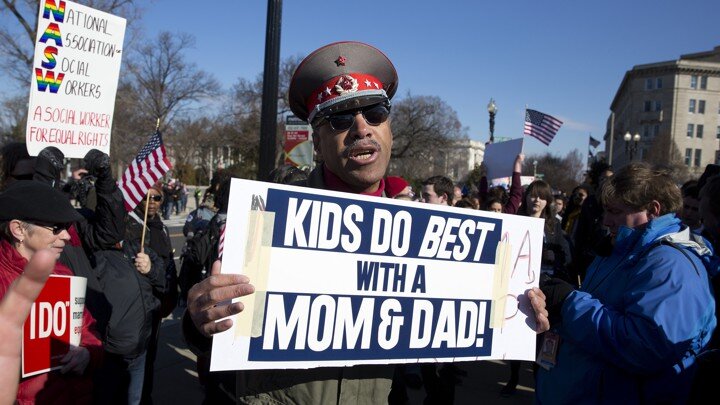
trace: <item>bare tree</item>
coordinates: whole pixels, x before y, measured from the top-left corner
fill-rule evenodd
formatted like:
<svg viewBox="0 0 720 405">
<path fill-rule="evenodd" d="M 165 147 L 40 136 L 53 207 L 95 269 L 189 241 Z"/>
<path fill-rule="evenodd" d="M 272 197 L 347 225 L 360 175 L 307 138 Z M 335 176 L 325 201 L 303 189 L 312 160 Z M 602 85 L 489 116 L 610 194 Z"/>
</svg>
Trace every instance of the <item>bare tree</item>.
<svg viewBox="0 0 720 405">
<path fill-rule="evenodd" d="M 38 25 L 37 18 L 41 0 L 0 0 L 0 13 L 5 21 L 12 21 L 16 24 L 9 24 L 0 26 L 0 67 L 5 73 L 16 81 L 19 86 L 25 86 L 31 75 L 35 42 Z M 79 2 L 96 9 L 127 18 L 129 22 L 138 19 L 139 11 L 135 0 L 89 0 Z"/>
<path fill-rule="evenodd" d="M 393 135 L 393 143 L 390 173 L 410 179 L 422 179 L 437 174 L 443 174 L 448 165 L 448 160 L 452 152 L 450 147 L 456 142 L 467 137 L 467 129 L 463 127 L 454 110 L 444 101 L 436 96 L 415 96 L 409 93 L 406 97 L 394 103 L 392 107 L 391 124 Z"/>
<path fill-rule="evenodd" d="M 231 91 L 230 100 L 227 115 L 231 117 L 233 128 L 226 131 L 232 140 L 232 144 L 237 152 L 243 154 L 241 170 L 248 171 L 257 166 L 259 147 L 260 118 L 262 98 L 262 74 L 260 74 L 252 81 L 242 78 L 234 85 Z M 283 160 L 283 140 L 284 128 L 283 117 L 290 112 L 287 93 L 292 76 L 303 57 L 295 55 L 281 61 L 279 72 L 278 101 L 278 129 L 276 139 L 276 164 Z"/>
<path fill-rule="evenodd" d="M 10 141 L 24 141 L 25 128 L 27 120 L 27 100 L 25 96 L 11 96 L 4 100 L 0 106 L 0 145 Z"/>
<path fill-rule="evenodd" d="M 146 143 L 154 128 L 154 122 L 149 122 L 137 107 L 138 94 L 132 83 L 127 80 L 121 80 L 118 87 L 113 117 L 111 144 L 110 155 L 115 167 L 117 167 L 121 170 L 136 156 L 142 146 Z"/>
<path fill-rule="evenodd" d="M 652 142 L 652 146 L 649 148 L 644 160 L 649 163 L 654 165 L 663 167 L 668 169 L 673 176 L 676 182 L 683 183 L 689 179 L 692 175 L 688 167 L 683 161 L 680 151 L 675 142 L 671 137 L 669 132 L 657 135 Z"/>
<path fill-rule="evenodd" d="M 195 102 L 217 96 L 220 91 L 220 86 L 211 74 L 199 69 L 193 64 L 186 61 L 184 55 L 187 49 L 193 45 L 194 39 L 191 35 L 184 33 L 174 34 L 163 32 L 158 35 L 157 39 L 141 47 L 130 59 L 128 63 L 129 69 L 133 78 L 138 96 L 137 103 L 137 108 L 145 114 L 149 121 L 159 120 L 161 129 L 173 121 L 177 115 L 183 112 Z"/>
<path fill-rule="evenodd" d="M 465 131 L 454 110 L 445 102 L 437 96 L 414 96 L 408 92 L 406 97 L 393 105 L 392 121 L 391 122 L 394 140 L 392 154 L 392 158 L 419 157 L 431 151 L 447 147 L 454 141 L 465 137 Z"/>
<path fill-rule="evenodd" d="M 554 189 L 562 191 L 569 194 L 573 188 L 581 183 L 582 179 L 584 165 L 582 156 L 578 150 L 574 149 L 568 153 L 565 157 L 562 157 L 548 153 L 540 155 L 532 155 L 527 157 L 524 162 L 523 175 L 532 175 L 534 170 L 533 163 L 537 160 L 537 172 L 542 175 L 542 179 L 549 183 Z"/>
</svg>

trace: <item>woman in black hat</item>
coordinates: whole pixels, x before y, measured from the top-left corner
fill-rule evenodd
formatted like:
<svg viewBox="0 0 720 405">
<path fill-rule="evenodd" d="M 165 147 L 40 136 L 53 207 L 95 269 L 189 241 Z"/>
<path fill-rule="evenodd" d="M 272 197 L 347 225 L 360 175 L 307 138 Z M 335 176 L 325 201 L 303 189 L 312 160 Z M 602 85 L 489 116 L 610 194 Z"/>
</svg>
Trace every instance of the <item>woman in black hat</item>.
<svg viewBox="0 0 720 405">
<path fill-rule="evenodd" d="M 80 216 L 72 207 L 66 197 L 48 185 L 35 181 L 17 181 L 8 187 L 0 196 L 0 296 L 4 296 L 10 286 L 22 273 L 29 260 L 36 252 L 49 249 L 59 257 L 65 245 L 71 239 L 68 230 L 71 223 L 78 220 Z M 99 362 L 102 351 L 101 343 L 94 329 L 95 321 L 87 309 L 83 313 L 83 327 L 81 335 L 81 343 L 79 347 L 71 347 L 69 352 L 62 360 L 63 366 L 61 370 L 37 375 L 24 379 L 20 383 L 17 396 L 17 403 L 91 403 L 92 382 L 88 365 L 96 366 Z M 58 262 L 53 269 L 53 274 L 71 276 L 74 274 L 68 268 Z M 2 372 L 13 372 L 11 369 Z"/>
</svg>

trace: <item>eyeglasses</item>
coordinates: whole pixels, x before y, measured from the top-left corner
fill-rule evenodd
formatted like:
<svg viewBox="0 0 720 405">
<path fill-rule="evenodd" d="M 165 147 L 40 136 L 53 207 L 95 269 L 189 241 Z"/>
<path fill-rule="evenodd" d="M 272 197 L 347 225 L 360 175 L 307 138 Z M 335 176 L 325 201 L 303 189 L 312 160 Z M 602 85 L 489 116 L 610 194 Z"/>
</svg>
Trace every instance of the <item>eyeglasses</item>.
<svg viewBox="0 0 720 405">
<path fill-rule="evenodd" d="M 149 199 L 153 201 L 158 202 L 162 201 L 163 197 L 164 196 L 158 195 L 152 195 L 148 197 L 150 198 Z"/>
<path fill-rule="evenodd" d="M 33 224 L 33 225 L 50 230 L 53 234 L 54 235 L 58 235 L 64 231 L 67 231 L 71 225 L 72 224 L 59 224 L 50 226 L 35 224 Z"/>
<path fill-rule="evenodd" d="M 318 127 L 322 126 L 325 122 L 329 122 L 334 131 L 346 131 L 350 129 L 355 120 L 355 116 L 359 113 L 361 113 L 367 123 L 373 126 L 380 125 L 388 119 L 390 111 L 390 105 L 386 103 L 381 104 L 376 104 L 360 109 L 342 113 L 334 114 L 318 118 L 317 123 L 313 126 Z"/>
</svg>

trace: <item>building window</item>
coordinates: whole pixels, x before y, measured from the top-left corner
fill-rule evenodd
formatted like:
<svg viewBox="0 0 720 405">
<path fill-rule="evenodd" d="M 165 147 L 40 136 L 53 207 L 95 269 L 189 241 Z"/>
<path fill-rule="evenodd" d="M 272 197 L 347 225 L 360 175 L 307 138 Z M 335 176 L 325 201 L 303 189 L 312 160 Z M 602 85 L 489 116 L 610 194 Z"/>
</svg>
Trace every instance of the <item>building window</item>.
<svg viewBox="0 0 720 405">
<path fill-rule="evenodd" d="M 655 111 L 658 112 L 662 110 L 662 101 L 660 100 L 656 100 L 655 103 Z"/>
<path fill-rule="evenodd" d="M 700 82 L 700 87 L 702 90 L 706 90 L 707 88 L 707 81 L 708 77 L 706 76 L 702 76 Z"/>
<path fill-rule="evenodd" d="M 649 125 L 643 125 L 643 138 L 648 138 L 650 135 L 650 129 Z"/>
<path fill-rule="evenodd" d="M 686 166 L 690 166 L 692 162 L 692 149 L 690 148 L 686 148 L 685 157 L 685 164 Z"/>
<path fill-rule="evenodd" d="M 655 124 L 653 128 L 653 136 L 656 137 L 659 135 L 660 129 L 660 124 Z"/>
<path fill-rule="evenodd" d="M 645 100 L 644 103 L 644 112 L 648 112 L 651 111 L 652 101 L 648 100 Z"/>
<path fill-rule="evenodd" d="M 703 124 L 699 124 L 697 125 L 696 134 L 696 138 L 703 138 L 704 126 Z"/>
<path fill-rule="evenodd" d="M 706 103 L 705 100 L 699 100 L 698 103 L 698 113 L 700 114 L 704 114 L 705 112 L 705 107 Z"/>
<path fill-rule="evenodd" d="M 717 126 L 716 138 L 719 139 L 720 139 L 720 126 Z"/>
<path fill-rule="evenodd" d="M 688 138 L 692 138 L 693 137 L 694 129 L 694 124 L 688 124 L 687 127 L 687 136 Z"/>
<path fill-rule="evenodd" d="M 656 87 L 657 89 L 661 89 L 663 86 L 663 82 L 662 78 L 657 78 L 656 81 Z"/>
<path fill-rule="evenodd" d="M 720 164 L 720 150 L 718 151 L 716 151 L 715 156 L 715 164 Z"/>
<path fill-rule="evenodd" d="M 697 89 L 698 80 L 698 76 L 696 75 L 692 75 L 691 77 L 690 84 L 690 88 L 695 89 Z"/>
<path fill-rule="evenodd" d="M 645 90 L 651 90 L 653 89 L 654 81 L 652 78 L 647 78 L 645 82 Z"/>
<path fill-rule="evenodd" d="M 690 99 L 689 102 L 689 113 L 695 113 L 696 107 L 696 100 L 694 99 Z"/>
<path fill-rule="evenodd" d="M 701 156 L 702 150 L 700 149 L 695 149 L 695 153 L 694 166 L 696 167 L 700 167 L 701 165 Z"/>
</svg>

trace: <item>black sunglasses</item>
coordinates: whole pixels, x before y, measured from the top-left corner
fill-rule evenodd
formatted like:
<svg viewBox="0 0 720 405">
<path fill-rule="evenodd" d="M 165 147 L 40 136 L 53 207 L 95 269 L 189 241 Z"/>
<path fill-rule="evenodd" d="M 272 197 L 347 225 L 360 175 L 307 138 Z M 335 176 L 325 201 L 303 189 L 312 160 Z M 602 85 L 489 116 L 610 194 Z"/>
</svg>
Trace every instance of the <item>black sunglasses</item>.
<svg viewBox="0 0 720 405">
<path fill-rule="evenodd" d="M 380 125 L 388 119 L 390 112 L 390 105 L 386 103 L 376 104 L 359 109 L 330 115 L 319 118 L 314 126 L 317 127 L 323 126 L 325 122 L 329 122 L 334 131 L 346 131 L 350 129 L 355 120 L 355 116 L 359 113 L 361 113 L 367 123 L 373 126 Z"/>
<path fill-rule="evenodd" d="M 148 197 L 150 198 L 149 199 L 153 201 L 158 202 L 162 201 L 163 197 L 164 196 L 158 195 L 152 195 Z"/>
<path fill-rule="evenodd" d="M 50 230 L 54 235 L 58 235 L 64 231 L 67 231 L 71 226 L 71 224 L 65 224 L 47 225 L 33 224 L 33 225 Z"/>
</svg>

